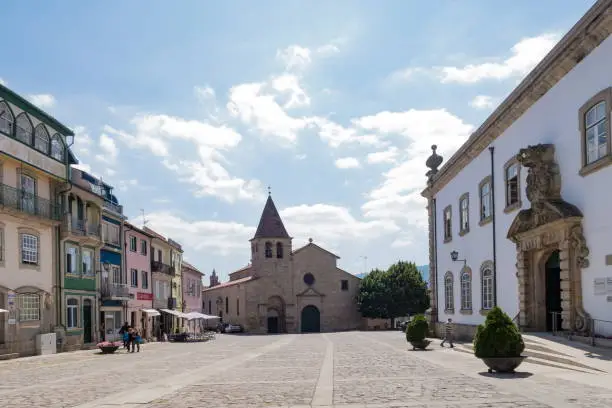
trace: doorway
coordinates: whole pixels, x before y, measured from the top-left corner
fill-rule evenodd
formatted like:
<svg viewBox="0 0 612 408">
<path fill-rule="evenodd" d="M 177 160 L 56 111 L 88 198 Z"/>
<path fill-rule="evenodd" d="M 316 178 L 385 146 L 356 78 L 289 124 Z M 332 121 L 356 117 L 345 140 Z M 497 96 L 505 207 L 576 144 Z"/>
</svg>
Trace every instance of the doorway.
<svg viewBox="0 0 612 408">
<path fill-rule="evenodd" d="M 85 299 L 83 305 L 83 327 L 84 331 L 83 336 L 83 341 L 86 345 L 92 342 L 92 303 L 90 299 Z"/>
<path fill-rule="evenodd" d="M 559 250 L 554 250 L 545 263 L 545 293 L 546 315 L 546 331 L 559 331 L 562 327 L 562 318 L 561 313 L 562 309 L 561 304 L 561 279 L 560 274 L 561 270 L 560 265 Z"/>
<path fill-rule="evenodd" d="M 320 313 L 318 307 L 311 305 L 307 305 L 309 306 L 304 307 L 301 313 L 301 333 L 316 333 L 320 332 Z"/>
<path fill-rule="evenodd" d="M 268 309 L 267 318 L 267 333 L 272 334 L 276 334 L 280 333 L 279 315 L 276 309 Z"/>
</svg>

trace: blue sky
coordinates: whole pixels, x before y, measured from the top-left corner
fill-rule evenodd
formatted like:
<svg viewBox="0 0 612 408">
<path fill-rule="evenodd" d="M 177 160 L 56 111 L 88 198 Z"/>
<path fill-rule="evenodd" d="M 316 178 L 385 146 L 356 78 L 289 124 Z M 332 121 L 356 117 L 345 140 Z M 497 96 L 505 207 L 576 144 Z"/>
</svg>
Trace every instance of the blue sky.
<svg viewBox="0 0 612 408">
<path fill-rule="evenodd" d="M 83 167 L 112 184 L 131 221 L 141 225 L 140 209 L 144 209 L 149 226 L 184 244 L 185 258 L 208 274 L 214 267 L 222 276 L 248 263 L 251 238 L 266 198 L 268 185 L 297 249 L 310 238 L 341 256 L 340 266 L 355 274 L 374 267 L 384 268 L 399 259 L 428 262 L 425 201 L 419 196 L 425 182 L 425 163 L 431 143 L 447 158 L 595 1 L 561 2 L 552 0 L 500 2 L 468 0 L 394 1 L 245 1 L 221 2 L 185 0 L 170 8 L 169 2 L 129 1 L 75 1 L 49 2 L 40 0 L 5 4 L 0 32 L 5 40 L 0 62 L 0 81 L 45 109 L 78 133 L 73 148 Z"/>
</svg>

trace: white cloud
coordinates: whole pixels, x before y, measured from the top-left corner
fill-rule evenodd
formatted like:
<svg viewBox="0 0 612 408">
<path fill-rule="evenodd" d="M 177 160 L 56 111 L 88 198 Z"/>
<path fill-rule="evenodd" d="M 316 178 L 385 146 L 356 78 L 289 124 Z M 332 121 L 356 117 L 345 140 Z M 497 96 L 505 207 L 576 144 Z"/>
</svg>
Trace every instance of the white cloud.
<svg viewBox="0 0 612 408">
<path fill-rule="evenodd" d="M 284 103 L 283 108 L 288 109 L 310 105 L 311 99 L 302 88 L 299 82 L 299 78 L 295 75 L 287 73 L 272 79 L 271 84 L 273 89 L 282 94 L 288 94 L 287 102 Z"/>
<path fill-rule="evenodd" d="M 227 109 L 234 118 L 237 118 L 258 132 L 263 136 L 278 138 L 280 143 L 293 144 L 296 140 L 299 132 L 313 123 L 313 118 L 303 117 L 294 118 L 290 116 L 276 100 L 276 96 L 272 93 L 266 92 L 267 83 L 263 82 L 242 84 L 232 87 L 229 92 L 229 101 L 227 105 Z"/>
<path fill-rule="evenodd" d="M 7 86 L 7 83 L 4 79 L 0 78 L 0 85 Z"/>
<path fill-rule="evenodd" d="M 276 58 L 284 64 L 285 70 L 289 71 L 296 70 L 302 70 L 309 66 L 317 56 L 324 57 L 338 53 L 340 50 L 339 45 L 345 41 L 338 39 L 326 44 L 312 48 L 305 47 L 300 45 L 291 45 L 281 50 L 277 50 Z"/>
<path fill-rule="evenodd" d="M 444 109 L 434 110 L 410 110 L 403 112 L 391 112 L 385 111 L 374 115 L 358 118 L 353 121 L 357 126 L 386 135 L 399 135 L 403 137 L 396 142 L 407 146 L 402 150 L 390 148 L 391 157 L 396 155 L 398 164 L 383 174 L 383 182 L 367 194 L 368 199 L 361 208 L 365 217 L 369 219 L 385 220 L 394 220 L 406 226 L 421 229 L 426 228 L 425 200 L 420 196 L 420 191 L 423 187 L 426 173 L 425 160 L 431 153 L 431 145 L 436 143 L 439 147 L 438 152 L 443 155 L 451 154 L 467 139 L 473 127 Z M 380 160 L 390 158 L 384 154 L 374 157 Z M 404 244 L 409 240 L 404 237 Z"/>
<path fill-rule="evenodd" d="M 511 48 L 511 56 L 501 61 L 495 61 L 473 64 L 469 64 L 462 67 L 448 66 L 440 68 L 441 74 L 441 82 L 446 83 L 453 82 L 470 84 L 489 79 L 501 80 L 513 77 L 522 77 L 532 70 L 553 47 L 560 40 L 560 35 L 556 33 L 546 33 L 541 35 L 522 39 Z"/>
<path fill-rule="evenodd" d="M 56 100 L 54 96 L 50 94 L 32 94 L 27 97 L 32 103 L 42 109 L 47 109 L 51 108 L 56 105 Z"/>
<path fill-rule="evenodd" d="M 335 161 L 335 166 L 340 169 L 349 169 L 356 168 L 360 167 L 360 163 L 359 160 L 353 157 L 343 157 L 345 158 L 340 158 L 336 160 Z"/>
<path fill-rule="evenodd" d="M 74 145 L 70 148 L 78 154 L 87 156 L 91 153 L 90 150 L 93 141 L 86 128 L 83 126 L 78 125 L 73 128 L 75 134 L 74 141 Z"/>
<path fill-rule="evenodd" d="M 110 163 L 114 163 L 119 154 L 119 150 L 113 138 L 105 133 L 101 133 L 99 140 L 99 147 L 102 152 L 100 154 L 96 155 L 96 159 L 102 162 Z"/>
<path fill-rule="evenodd" d="M 470 106 L 476 109 L 489 109 L 493 108 L 497 100 L 490 96 L 483 95 L 479 95 L 473 98 L 470 102 Z"/>
<path fill-rule="evenodd" d="M 381 236 L 399 231 L 399 227 L 392 220 L 378 220 L 360 221 L 354 218 L 346 207 L 324 204 L 316 204 L 312 205 L 302 205 L 285 208 L 279 212 L 287 229 L 295 237 L 294 242 L 305 242 L 311 237 L 316 241 L 330 245 L 343 242 L 358 240 L 365 241 L 378 238 Z"/>
<path fill-rule="evenodd" d="M 248 240 L 255 234 L 255 228 L 238 223 L 232 222 L 206 221 L 189 220 L 183 219 L 167 211 L 155 212 L 147 214 L 148 226 L 157 232 L 174 239 L 190 249 L 192 253 L 204 250 L 213 251 L 217 252 L 221 255 L 226 256 L 232 253 L 244 253 L 248 248 Z"/>
<path fill-rule="evenodd" d="M 212 99 L 214 99 L 216 96 L 215 90 L 211 87 L 207 85 L 203 87 L 196 86 L 194 89 L 195 92 L 197 97 L 203 100 Z"/>
<path fill-rule="evenodd" d="M 369 153 L 367 156 L 367 161 L 369 164 L 388 163 L 396 163 L 396 158 L 399 152 L 396 146 L 392 146 L 387 149 L 388 150 L 382 151 Z"/>
<path fill-rule="evenodd" d="M 422 74 L 427 74 L 428 70 L 424 68 L 418 67 L 410 67 L 404 69 L 398 70 L 392 73 L 388 78 L 393 82 L 400 82 L 412 80 L 418 76 Z"/>
</svg>

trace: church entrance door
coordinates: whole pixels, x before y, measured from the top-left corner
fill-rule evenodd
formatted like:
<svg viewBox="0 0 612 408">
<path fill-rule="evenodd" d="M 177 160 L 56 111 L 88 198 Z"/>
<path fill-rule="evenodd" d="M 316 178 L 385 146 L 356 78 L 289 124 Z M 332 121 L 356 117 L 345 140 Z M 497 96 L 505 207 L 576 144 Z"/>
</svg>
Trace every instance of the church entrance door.
<svg viewBox="0 0 612 408">
<path fill-rule="evenodd" d="M 270 334 L 278 334 L 279 332 L 279 326 L 278 317 L 276 316 L 269 316 L 267 319 L 267 332 Z"/>
<path fill-rule="evenodd" d="M 545 264 L 545 290 L 546 312 L 546 330 L 555 332 L 561 330 L 562 319 L 561 286 L 561 272 L 559 256 L 559 251 L 555 250 L 549 257 Z"/>
<path fill-rule="evenodd" d="M 301 333 L 315 333 L 320 332 L 320 312 L 318 308 L 312 305 L 307 305 L 309 306 L 304 307 L 301 313 Z"/>
</svg>

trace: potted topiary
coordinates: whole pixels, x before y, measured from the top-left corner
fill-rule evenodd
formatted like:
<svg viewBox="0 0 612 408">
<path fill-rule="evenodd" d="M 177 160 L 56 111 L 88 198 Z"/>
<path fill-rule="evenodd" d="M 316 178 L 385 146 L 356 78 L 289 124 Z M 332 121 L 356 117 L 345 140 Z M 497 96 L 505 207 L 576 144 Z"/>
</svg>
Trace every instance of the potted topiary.
<svg viewBox="0 0 612 408">
<path fill-rule="evenodd" d="M 489 373 L 495 371 L 501 373 L 513 373 L 526 357 L 521 355 L 525 347 L 522 337 L 517 327 L 512 321 L 509 316 L 498 307 L 495 307 L 488 312 L 484 326 L 479 324 L 474 340 L 474 351 L 476 357 L 482 359 L 489 369 Z"/>
<path fill-rule="evenodd" d="M 412 345 L 413 349 L 425 350 L 431 341 L 426 339 L 427 334 L 429 329 L 427 319 L 422 315 L 417 315 L 409 322 L 406 328 L 406 338 L 408 342 Z"/>
</svg>

